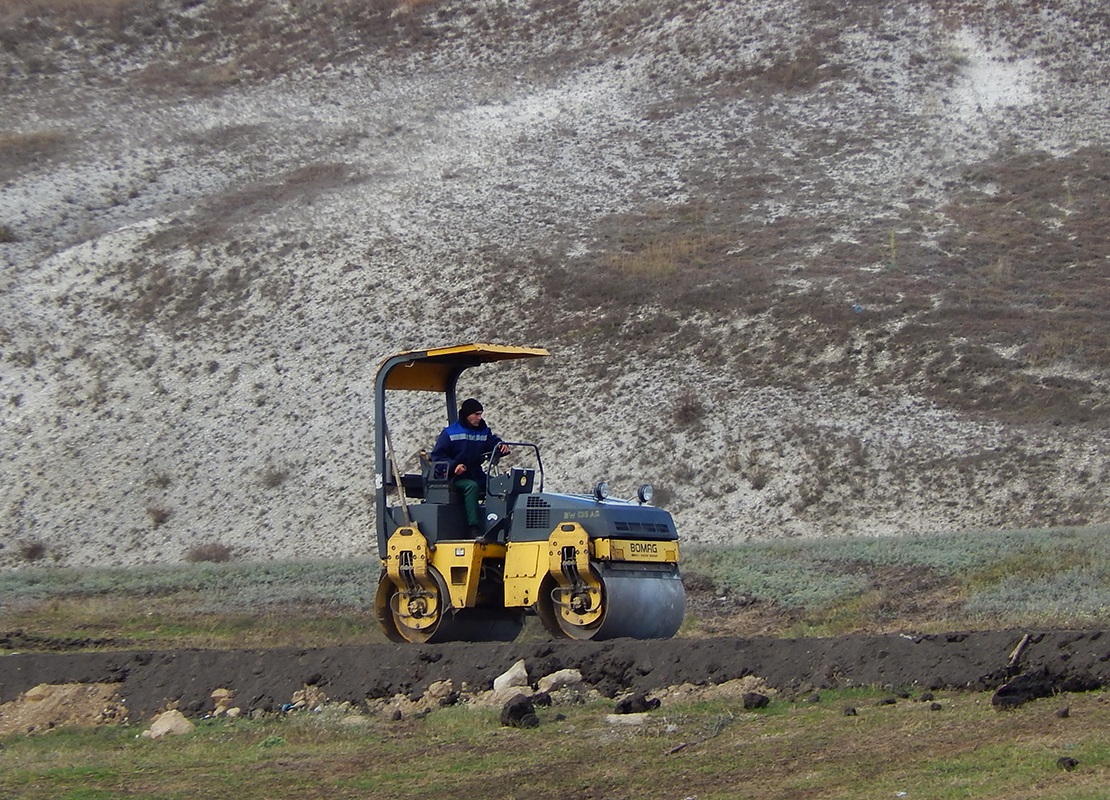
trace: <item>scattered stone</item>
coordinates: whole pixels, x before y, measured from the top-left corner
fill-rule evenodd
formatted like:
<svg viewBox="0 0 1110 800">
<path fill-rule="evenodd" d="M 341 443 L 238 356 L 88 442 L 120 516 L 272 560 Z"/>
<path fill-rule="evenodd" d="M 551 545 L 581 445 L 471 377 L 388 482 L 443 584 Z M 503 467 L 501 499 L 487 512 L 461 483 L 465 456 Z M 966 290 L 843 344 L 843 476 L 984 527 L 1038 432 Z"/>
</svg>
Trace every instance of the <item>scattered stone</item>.
<svg viewBox="0 0 1110 800">
<path fill-rule="evenodd" d="M 857 711 L 855 707 L 848 706 L 843 709 L 843 714 L 846 716 L 858 716 Z"/>
<path fill-rule="evenodd" d="M 218 688 L 210 694 L 213 701 L 215 708 L 212 716 L 221 716 L 227 714 L 233 705 L 234 693 L 232 690 L 225 688 Z"/>
<path fill-rule="evenodd" d="M 583 682 L 583 677 L 581 671 L 577 669 L 562 669 L 540 678 L 537 683 L 537 687 L 540 692 L 551 692 L 556 690 L 579 685 Z"/>
<path fill-rule="evenodd" d="M 620 699 L 616 704 L 614 711 L 617 715 L 641 713 L 655 709 L 660 706 L 660 700 L 657 698 L 648 698 L 645 692 L 638 692 Z"/>
<path fill-rule="evenodd" d="M 395 708 L 390 715 L 390 719 L 393 721 L 399 721 L 403 719 L 403 713 L 399 708 Z"/>
<path fill-rule="evenodd" d="M 1055 717 L 1063 719 L 1070 717 L 1070 707 L 1063 707 L 1055 712 Z"/>
<path fill-rule="evenodd" d="M 421 710 L 456 704 L 459 699 L 459 692 L 455 690 L 453 683 L 449 678 L 431 683 L 417 703 Z"/>
<path fill-rule="evenodd" d="M 291 703 L 284 705 L 282 709 L 286 711 L 297 710 L 311 710 L 318 711 L 326 704 L 328 699 L 325 693 L 315 685 L 305 685 L 303 689 L 295 691 L 292 696 Z"/>
<path fill-rule="evenodd" d="M 756 710 L 764 708 L 768 706 L 770 702 L 770 698 L 761 693 L 755 692 L 748 692 L 743 695 L 742 702 L 745 710 Z"/>
<path fill-rule="evenodd" d="M 942 710 L 943 706 L 938 702 L 932 702 L 928 708 L 932 711 L 938 711 Z"/>
<path fill-rule="evenodd" d="M 897 698 L 890 696 L 881 699 L 875 703 L 879 706 L 893 705 L 897 704 Z"/>
<path fill-rule="evenodd" d="M 805 701 L 812 704 L 816 704 L 820 702 L 821 698 L 819 694 L 815 693 L 808 696 Z"/>
<path fill-rule="evenodd" d="M 608 724 L 617 725 L 627 725 L 631 726 L 642 725 L 648 719 L 648 714 L 644 712 L 628 713 L 619 712 L 607 715 L 606 720 Z"/>
<path fill-rule="evenodd" d="M 150 728 L 142 733 L 143 737 L 157 740 L 168 735 L 182 735 L 190 733 L 195 729 L 194 724 L 190 721 L 177 709 L 172 709 L 161 714 L 155 719 Z"/>
<path fill-rule="evenodd" d="M 535 706 L 545 707 L 549 707 L 552 705 L 553 701 L 550 693 L 546 691 L 541 691 L 531 695 L 530 698 Z"/>
<path fill-rule="evenodd" d="M 535 708 L 530 699 L 523 694 L 517 693 L 504 706 L 501 711 L 500 720 L 501 725 L 507 727 L 530 728 L 539 726 L 539 720 L 535 712 Z"/>
<path fill-rule="evenodd" d="M 458 704 L 461 698 L 461 694 L 457 691 L 453 691 L 438 700 L 440 706 L 447 707 Z"/>
<path fill-rule="evenodd" d="M 1059 758 L 1058 758 L 1056 763 L 1058 768 L 1065 771 L 1073 771 L 1079 764 L 1078 760 L 1072 757 L 1064 756 Z"/>
<path fill-rule="evenodd" d="M 919 698 L 920 702 L 932 702 L 935 698 L 934 693 L 926 691 Z"/>
<path fill-rule="evenodd" d="M 496 695 L 508 694 L 509 690 L 530 686 L 525 660 L 521 659 L 514 664 L 510 668 L 495 679 L 493 683 L 493 690 Z"/>
<path fill-rule="evenodd" d="M 570 686 L 550 692 L 550 697 L 553 705 L 565 706 L 576 705 L 584 705 L 604 699 L 598 689 L 583 683 L 575 686 Z"/>
</svg>

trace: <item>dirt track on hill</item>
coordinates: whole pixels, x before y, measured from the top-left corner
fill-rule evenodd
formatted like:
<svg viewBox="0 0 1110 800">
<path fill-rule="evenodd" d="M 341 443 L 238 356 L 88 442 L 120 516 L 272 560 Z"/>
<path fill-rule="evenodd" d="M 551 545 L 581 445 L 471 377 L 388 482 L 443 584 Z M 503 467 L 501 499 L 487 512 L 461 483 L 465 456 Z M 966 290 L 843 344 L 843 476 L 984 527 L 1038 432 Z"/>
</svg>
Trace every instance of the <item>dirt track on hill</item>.
<svg viewBox="0 0 1110 800">
<path fill-rule="evenodd" d="M 356 702 L 403 695 L 416 699 L 434 682 L 450 678 L 456 688 L 478 691 L 490 688 L 495 677 L 523 658 L 532 681 L 562 668 L 579 668 L 587 682 L 609 697 L 630 690 L 648 691 L 682 683 L 712 684 L 752 675 L 785 692 L 873 684 L 897 689 L 996 689 L 1018 674 L 1036 678 L 1041 692 L 1090 690 L 1110 682 L 1110 638 L 1101 631 L 995 631 L 910 636 L 906 634 L 861 635 L 816 639 L 724 638 L 697 640 L 582 642 L 547 642 L 421 646 L 375 645 L 313 649 L 203 650 L 16 654 L 0 657 L 0 702 L 7 703 L 39 684 L 114 684 L 132 719 L 148 718 L 171 704 L 196 717 L 213 711 L 212 691 L 230 688 L 243 712 L 281 710 L 299 690 L 312 685 L 334 702 Z"/>
</svg>

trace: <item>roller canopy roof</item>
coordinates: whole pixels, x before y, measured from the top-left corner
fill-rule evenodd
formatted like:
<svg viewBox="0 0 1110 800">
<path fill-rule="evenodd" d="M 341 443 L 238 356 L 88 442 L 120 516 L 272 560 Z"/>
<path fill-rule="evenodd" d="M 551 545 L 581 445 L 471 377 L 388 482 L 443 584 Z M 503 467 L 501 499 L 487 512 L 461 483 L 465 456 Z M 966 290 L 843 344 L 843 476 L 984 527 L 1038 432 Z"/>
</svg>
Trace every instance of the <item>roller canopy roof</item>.
<svg viewBox="0 0 1110 800">
<path fill-rule="evenodd" d="M 492 362 L 545 356 L 549 355 L 547 349 L 477 343 L 417 351 L 406 351 L 387 358 L 380 366 L 377 381 L 380 389 L 446 392 L 452 387 L 462 371 L 476 365 Z"/>
</svg>

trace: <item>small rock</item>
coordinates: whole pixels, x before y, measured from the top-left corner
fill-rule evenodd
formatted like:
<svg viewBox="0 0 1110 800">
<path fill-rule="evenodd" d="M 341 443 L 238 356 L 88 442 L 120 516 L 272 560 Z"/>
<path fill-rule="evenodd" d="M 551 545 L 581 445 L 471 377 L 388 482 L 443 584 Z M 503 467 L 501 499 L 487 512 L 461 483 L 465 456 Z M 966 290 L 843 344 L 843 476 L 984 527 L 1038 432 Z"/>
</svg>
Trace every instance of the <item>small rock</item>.
<svg viewBox="0 0 1110 800">
<path fill-rule="evenodd" d="M 943 706 L 938 702 L 932 702 L 928 708 L 932 711 L 938 711 L 942 710 Z"/>
<path fill-rule="evenodd" d="M 505 704 L 501 711 L 500 720 L 502 726 L 510 727 L 527 728 L 537 727 L 540 721 L 535 713 L 535 707 L 529 698 L 523 694 L 516 694 Z"/>
<path fill-rule="evenodd" d="M 858 716 L 857 711 L 855 707 L 848 706 L 843 709 L 843 714 L 846 716 Z"/>
<path fill-rule="evenodd" d="M 395 708 L 392 713 L 390 717 L 391 721 L 399 721 L 403 719 L 403 715 L 400 709 Z"/>
<path fill-rule="evenodd" d="M 1055 712 L 1055 716 L 1062 719 L 1070 717 L 1070 707 L 1065 707 L 1060 709 Z"/>
<path fill-rule="evenodd" d="M 641 713 L 658 708 L 661 705 L 659 699 L 655 698 L 649 699 L 644 692 L 639 692 L 623 698 L 617 702 L 614 710 L 616 714 L 632 714 Z"/>
<path fill-rule="evenodd" d="M 1067 756 L 1063 756 L 1058 759 L 1056 763 L 1058 768 L 1065 771 L 1072 771 L 1077 767 L 1079 763 L 1077 759 Z"/>
<path fill-rule="evenodd" d="M 810 695 L 806 698 L 806 702 L 810 703 L 815 704 L 819 703 L 821 699 L 820 695 L 816 693 Z"/>
<path fill-rule="evenodd" d="M 217 717 L 227 715 L 232 706 L 234 698 L 234 692 L 226 688 L 217 688 L 210 695 L 214 705 L 214 709 L 212 715 Z"/>
<path fill-rule="evenodd" d="M 625 725 L 634 726 L 643 724 L 649 716 L 644 712 L 637 712 L 633 713 L 621 712 L 607 715 L 606 721 L 610 724 L 615 725 Z"/>
<path fill-rule="evenodd" d="M 922 702 L 932 702 L 935 698 L 934 693 L 926 691 L 922 694 L 919 699 Z"/>
<path fill-rule="evenodd" d="M 892 697 L 886 697 L 877 701 L 876 705 L 880 706 L 893 705 L 897 704 L 897 698 L 890 696 Z"/>
<path fill-rule="evenodd" d="M 540 678 L 536 685 L 540 692 L 549 692 L 564 688 L 571 686 L 575 686 L 582 683 L 583 679 L 582 673 L 577 669 L 562 669 Z"/>
<path fill-rule="evenodd" d="M 550 693 L 545 691 L 541 691 L 531 695 L 530 699 L 535 706 L 550 707 L 553 703 Z"/>
<path fill-rule="evenodd" d="M 493 689 L 496 694 L 500 694 L 511 688 L 518 687 L 529 687 L 529 681 L 525 661 L 521 659 L 514 664 L 505 672 L 493 680 Z"/>
<path fill-rule="evenodd" d="M 763 694 L 756 692 L 746 692 L 742 698 L 744 710 L 755 710 L 764 708 L 769 706 L 770 698 Z"/>
<path fill-rule="evenodd" d="M 156 718 L 152 724 L 151 728 L 142 734 L 145 738 L 158 739 L 168 735 L 182 735 L 192 732 L 195 727 L 180 711 L 174 709 L 163 713 Z"/>
<path fill-rule="evenodd" d="M 425 707 L 446 705 L 442 702 L 453 695 L 457 697 L 458 693 L 454 688 L 452 681 L 448 679 L 433 682 L 427 688 L 420 699 Z"/>
</svg>

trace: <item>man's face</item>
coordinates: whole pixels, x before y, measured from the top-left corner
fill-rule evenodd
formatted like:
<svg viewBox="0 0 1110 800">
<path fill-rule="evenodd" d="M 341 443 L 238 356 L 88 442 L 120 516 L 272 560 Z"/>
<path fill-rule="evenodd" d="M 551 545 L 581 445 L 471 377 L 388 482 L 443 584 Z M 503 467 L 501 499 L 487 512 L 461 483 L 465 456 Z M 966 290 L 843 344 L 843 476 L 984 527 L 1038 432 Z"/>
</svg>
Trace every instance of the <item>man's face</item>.
<svg viewBox="0 0 1110 800">
<path fill-rule="evenodd" d="M 476 411 L 466 417 L 467 424 L 473 427 L 477 427 L 483 419 L 483 411 Z"/>
</svg>

